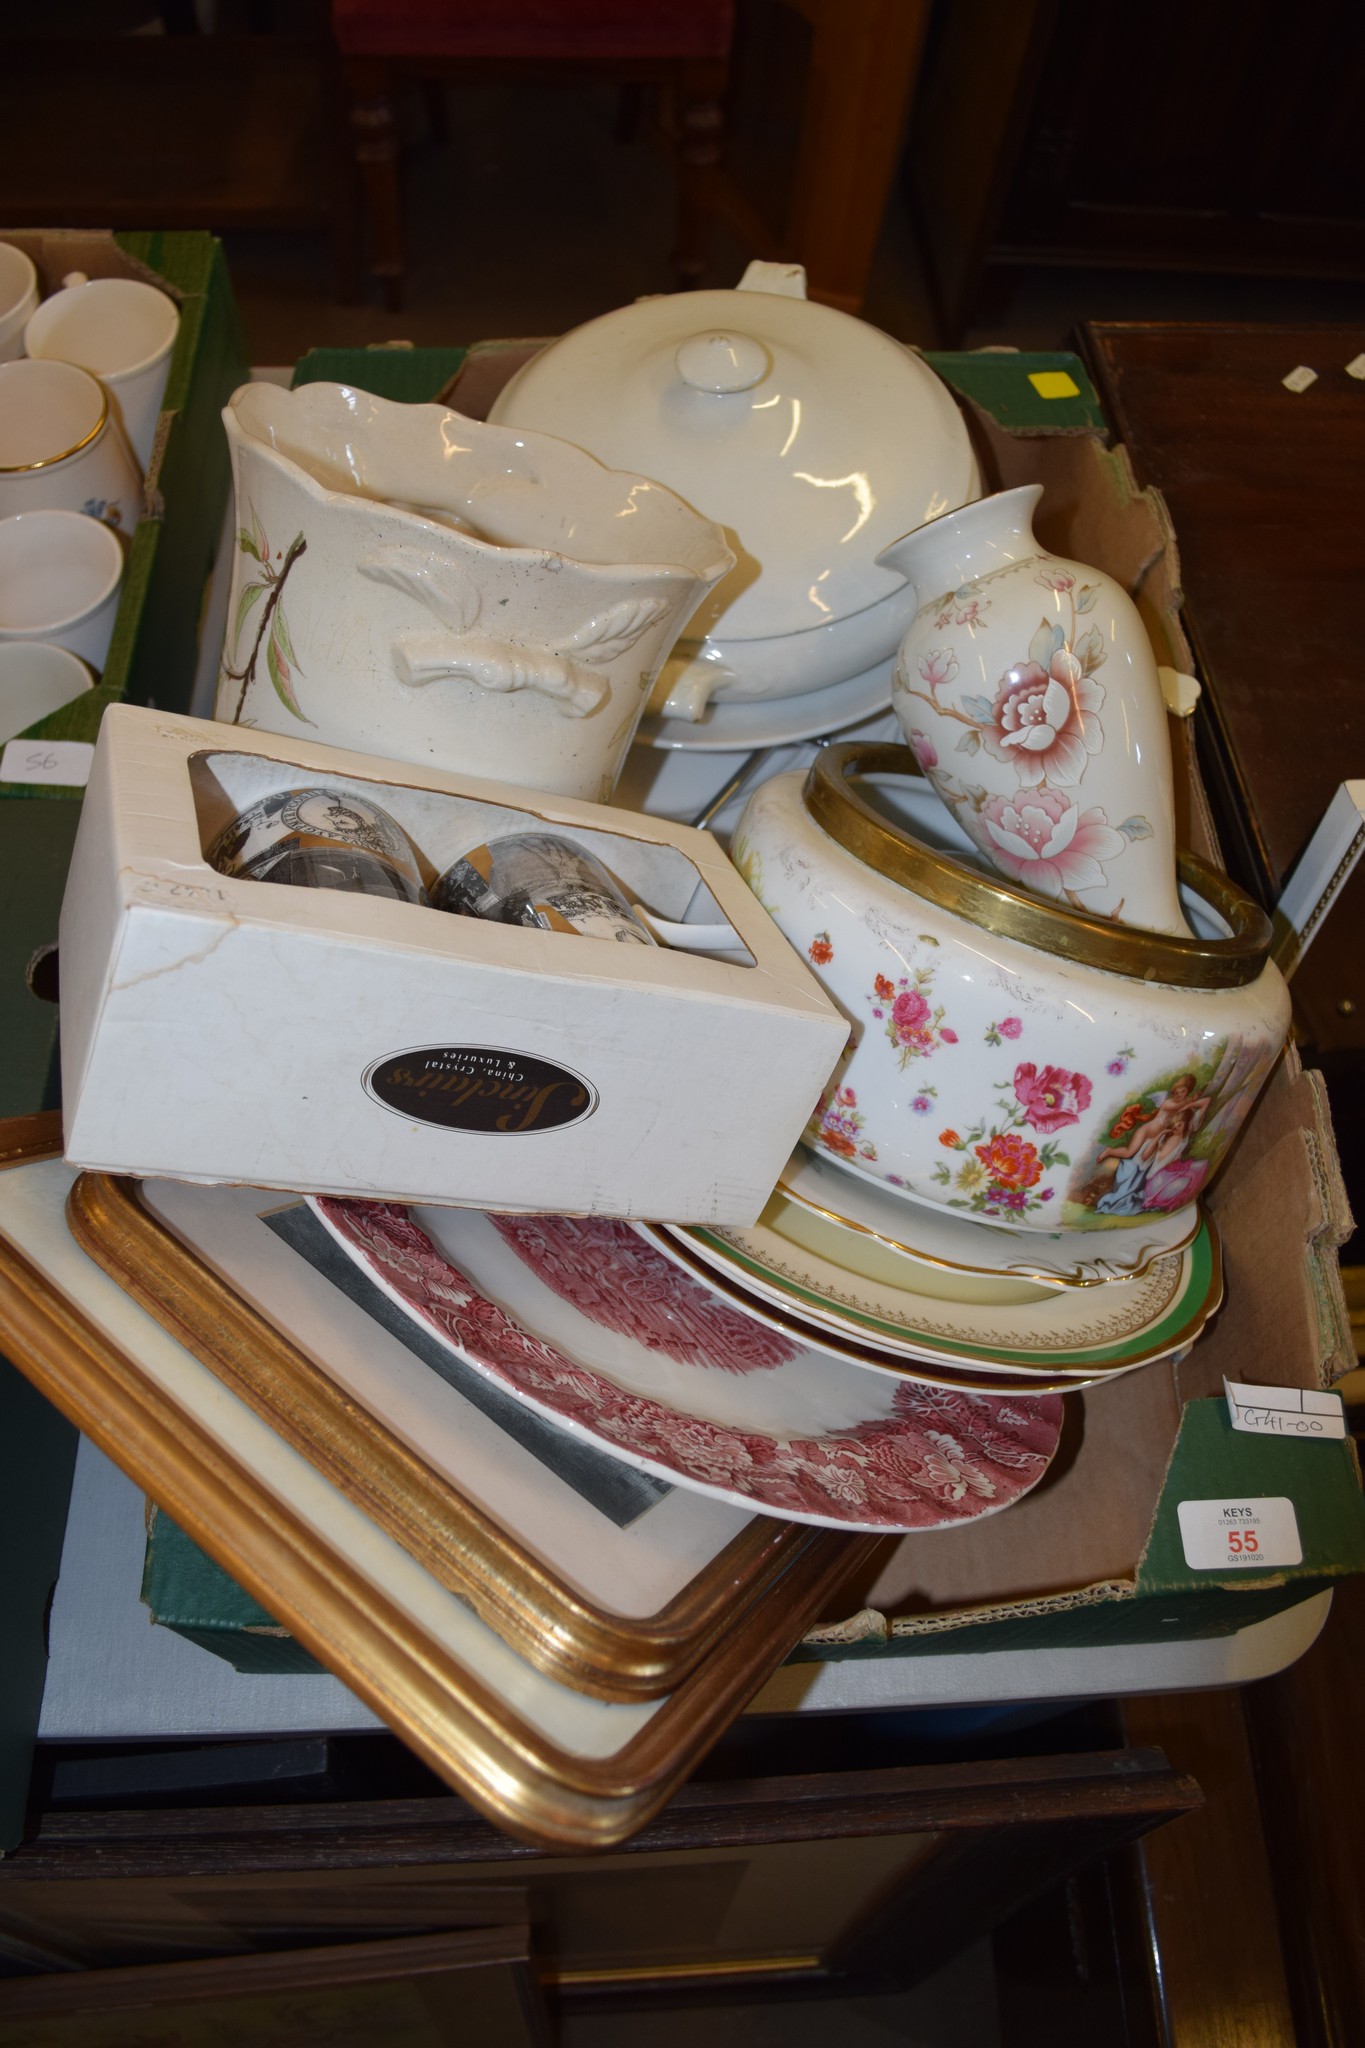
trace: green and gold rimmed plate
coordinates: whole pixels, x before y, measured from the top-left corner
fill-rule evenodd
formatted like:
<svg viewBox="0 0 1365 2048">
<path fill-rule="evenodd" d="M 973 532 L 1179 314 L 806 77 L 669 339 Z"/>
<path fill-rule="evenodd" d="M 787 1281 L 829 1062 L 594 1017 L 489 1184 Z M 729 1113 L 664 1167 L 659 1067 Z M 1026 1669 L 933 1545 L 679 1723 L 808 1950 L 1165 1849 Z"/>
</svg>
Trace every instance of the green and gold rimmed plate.
<svg viewBox="0 0 1365 2048">
<path fill-rule="evenodd" d="M 1114 1375 L 1102 1368 L 1088 1376 L 1070 1372 L 1051 1372 L 1041 1367 L 1021 1376 L 1010 1361 L 998 1370 L 987 1356 L 969 1366 L 947 1355 L 919 1358 L 885 1352 L 866 1339 L 844 1338 L 831 1329 L 819 1328 L 764 1301 L 697 1258 L 681 1237 L 667 1239 L 662 1227 L 635 1222 L 630 1226 L 677 1266 L 711 1292 L 717 1301 L 740 1311 L 774 1331 L 867 1370 L 943 1390 L 954 1389 L 980 1394 L 1026 1397 L 1050 1393 L 1081 1393 Z"/>
<path fill-rule="evenodd" d="M 1188 1347 L 1222 1299 L 1221 1261 L 1216 1231 L 1207 1220 L 1185 1250 L 1155 1261 L 1141 1277 L 1099 1289 L 1048 1289 L 1008 1277 L 919 1269 L 878 1242 L 853 1236 L 780 1196 L 773 1197 L 758 1224 L 744 1231 L 636 1225 L 658 1248 L 745 1303 L 750 1313 L 790 1334 L 801 1328 L 855 1347 L 869 1366 L 885 1369 L 916 1359 L 1012 1377 L 1022 1390 L 1040 1374 L 1075 1381 L 1102 1378 Z"/>
<path fill-rule="evenodd" d="M 905 1200 L 884 1183 L 852 1171 L 839 1162 L 799 1146 L 778 1179 L 777 1192 L 843 1230 L 873 1239 L 919 1266 L 955 1274 L 980 1274 L 1032 1281 L 1046 1288 L 1106 1286 L 1142 1276 L 1155 1261 L 1183 1250 L 1196 1237 L 1202 1218 L 1193 1203 L 1169 1215 L 1154 1214 L 1123 1230 L 1110 1232 L 1070 1231 L 1044 1232 L 992 1228 L 948 1211 Z"/>
</svg>

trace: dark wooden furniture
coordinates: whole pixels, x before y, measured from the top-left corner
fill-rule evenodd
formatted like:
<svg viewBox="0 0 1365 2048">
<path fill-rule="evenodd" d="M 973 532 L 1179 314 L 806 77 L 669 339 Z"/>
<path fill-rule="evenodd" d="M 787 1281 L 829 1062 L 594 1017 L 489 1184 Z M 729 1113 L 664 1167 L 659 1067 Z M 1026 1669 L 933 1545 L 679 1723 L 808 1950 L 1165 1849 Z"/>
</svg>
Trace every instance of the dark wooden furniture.
<svg viewBox="0 0 1365 2048">
<path fill-rule="evenodd" d="M 548 2048 L 550 2036 L 525 1924 L 458 1933 L 107 1970 L 64 1972 L 0 1983 L 0 2039 L 56 2048 L 183 2048 L 187 2041 L 214 2048 L 294 2048 L 306 2040 L 325 2040 L 330 2048 L 369 2048 L 376 2042 L 401 2042 L 404 2048 Z"/>
<path fill-rule="evenodd" d="M 909 1985 L 1047 1891 L 1199 1803 L 1199 1788 L 1150 1748 L 1042 1753 L 885 1768 L 697 1779 L 622 1849 L 594 1857 L 546 1855 L 511 1841 L 429 1781 L 430 1795 L 113 1811 L 48 1807 L 0 1871 L 0 1967 L 16 1973 L 153 1969 L 336 1943 L 342 1967 L 357 1945 L 529 1923 L 537 1966 L 554 1999 L 627 2004 L 729 1993 L 832 1994 Z M 750 1728 L 730 1764 L 762 1747 L 781 1761 L 830 1743 L 826 1732 L 771 1726 L 764 1741 Z M 896 1737 L 872 1735 L 868 1748 L 895 1751 Z M 394 1768 L 420 1780 L 419 1766 L 400 1756 Z M 1075 1717 L 1059 1725 L 1062 1743 L 1077 1736 Z"/>
<path fill-rule="evenodd" d="M 852 314 L 860 312 L 888 196 L 902 149 L 906 113 L 916 84 L 931 0 L 740 0 L 724 161 L 704 182 L 702 202 L 755 256 L 804 264 L 810 296 Z"/>
<path fill-rule="evenodd" d="M 1185 270 L 1350 279 L 1365 271 L 1365 177 L 1356 138 L 1365 74 L 1365 17 L 1345 0 L 1324 0 L 1289 17 L 1271 0 L 1150 0 L 1138 13 L 1123 0 L 952 0 L 940 7 L 911 131 L 911 184 L 948 346 L 958 343 L 995 271 L 1039 264 Z"/>
<path fill-rule="evenodd" d="M 1365 1582 L 1351 1578 L 1338 1588 L 1324 1633 L 1301 1660 L 1279 1675 L 1239 1690 L 1125 1701 L 1121 1719 L 1130 1742 L 1160 1742 L 1180 1765 L 1198 1774 L 1206 1803 L 1179 1826 L 1150 1836 L 1136 1847 L 1131 1936 L 1146 1956 L 1162 2027 L 1160 2042 L 1212 2048 L 1352 2048 L 1365 2038 L 1365 1917 L 1358 1878 L 1365 1791 L 1352 1746 L 1352 1707 L 1365 1682 Z"/>
<path fill-rule="evenodd" d="M 1198 715 L 1200 756 L 1228 866 L 1270 908 L 1341 780 L 1365 775 L 1365 698 L 1357 619 L 1365 538 L 1365 384 L 1345 369 L 1365 350 L 1365 319 L 1357 328 L 1094 322 L 1083 330 L 1084 347 L 1116 437 L 1129 448 L 1139 482 L 1160 488 L 1169 506 L 1178 540 L 1186 601 L 1182 616 L 1205 688 Z M 1298 1030 L 1327 1076 L 1348 1184 L 1359 1217 L 1365 1193 L 1365 908 L 1365 868 L 1357 867 L 1292 982 Z M 1296 395 L 1281 380 L 1299 364 L 1317 370 L 1317 381 Z"/>
<path fill-rule="evenodd" d="M 434 81 L 448 75 L 470 80 L 532 83 L 585 75 L 606 77 L 624 86 L 663 86 L 673 95 L 679 199 L 676 265 L 681 283 L 698 283 L 704 264 L 703 176 L 719 161 L 733 0 L 583 0 L 407 0 L 399 7 L 382 0 L 332 0 L 332 26 L 341 55 L 356 166 L 369 204 L 370 266 L 392 310 L 401 305 L 405 260 L 395 107 L 395 91 L 406 80 Z"/>
<path fill-rule="evenodd" d="M 0 126 L 0 222 L 7 226 L 156 227 L 160 228 L 315 227 L 331 222 L 341 238 L 349 230 L 336 152 L 335 87 L 329 44 L 309 36 L 92 36 L 23 40 L 0 34 L 0 75 L 4 78 L 6 115 Z"/>
</svg>

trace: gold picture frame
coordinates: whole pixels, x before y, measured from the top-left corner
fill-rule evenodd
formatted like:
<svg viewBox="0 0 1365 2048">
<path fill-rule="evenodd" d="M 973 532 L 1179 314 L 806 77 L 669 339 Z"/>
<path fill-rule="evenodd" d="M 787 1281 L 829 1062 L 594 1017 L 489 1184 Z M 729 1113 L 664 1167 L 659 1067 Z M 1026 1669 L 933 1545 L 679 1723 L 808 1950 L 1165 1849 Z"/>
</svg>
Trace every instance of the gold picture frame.
<svg viewBox="0 0 1365 2048">
<path fill-rule="evenodd" d="M 563 1683 L 608 1700 L 655 1699 L 673 1690 L 755 1603 L 776 1595 L 791 1564 L 808 1551 L 839 1543 L 840 1534 L 756 1515 L 667 1605 L 644 1619 L 616 1615 L 587 1599 L 361 1406 L 145 1206 L 137 1180 L 83 1172 L 72 1187 L 67 1213 L 74 1239 L 121 1287 L 447 1588 L 458 1595 L 521 1656 Z"/>
<path fill-rule="evenodd" d="M 621 1746 L 595 1755 L 561 1740 L 503 1696 L 381 1584 L 266 1483 L 250 1459 L 235 1450 L 190 1402 L 173 1399 L 160 1377 L 111 1336 L 5 1232 L 0 1230 L 0 1346 L 22 1372 L 436 1772 L 487 1818 L 536 1846 L 604 1847 L 625 1840 L 658 1811 L 814 1621 L 846 1578 L 866 1562 L 882 1538 L 820 1531 L 817 1540 L 793 1550 L 782 1574 L 735 1626 L 729 1627 L 661 1704 L 598 1708 L 627 1718 Z M 58 1119 L 47 1116 L 0 1123 L 0 1168 L 54 1159 L 61 1151 Z"/>
</svg>

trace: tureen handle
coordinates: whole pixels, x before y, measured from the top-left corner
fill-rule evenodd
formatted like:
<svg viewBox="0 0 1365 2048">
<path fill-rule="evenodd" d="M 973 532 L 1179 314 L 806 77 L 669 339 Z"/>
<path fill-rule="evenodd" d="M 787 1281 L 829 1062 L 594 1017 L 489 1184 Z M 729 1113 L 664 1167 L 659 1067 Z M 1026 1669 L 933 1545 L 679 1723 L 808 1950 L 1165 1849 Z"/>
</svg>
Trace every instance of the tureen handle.
<svg viewBox="0 0 1365 2048">
<path fill-rule="evenodd" d="M 485 633 L 463 633 L 400 633 L 393 643 L 392 656 L 397 679 L 411 687 L 421 687 L 442 679 L 469 683 L 498 695 L 530 690 L 550 699 L 562 716 L 578 718 L 592 715 L 610 694 L 610 681 L 578 662 L 532 648 L 518 647 Z"/>
<path fill-rule="evenodd" d="M 749 263 L 736 289 L 802 299 L 807 298 L 806 273 L 803 265 L 755 260 Z"/>
</svg>

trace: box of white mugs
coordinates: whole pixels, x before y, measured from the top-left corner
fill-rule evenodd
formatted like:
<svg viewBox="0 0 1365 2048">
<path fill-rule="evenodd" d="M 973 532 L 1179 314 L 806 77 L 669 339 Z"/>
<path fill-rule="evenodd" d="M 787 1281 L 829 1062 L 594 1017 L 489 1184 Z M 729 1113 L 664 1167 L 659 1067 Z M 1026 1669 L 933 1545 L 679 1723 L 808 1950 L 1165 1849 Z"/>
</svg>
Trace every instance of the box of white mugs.
<svg viewBox="0 0 1365 2048">
<path fill-rule="evenodd" d="M 755 1220 L 844 1046 L 848 1026 L 707 833 L 654 818 L 135 707 L 112 706 L 103 721 L 61 915 L 62 1071 L 67 1157 L 80 1166 L 140 1174 L 484 1207 L 742 1224 Z"/>
</svg>

